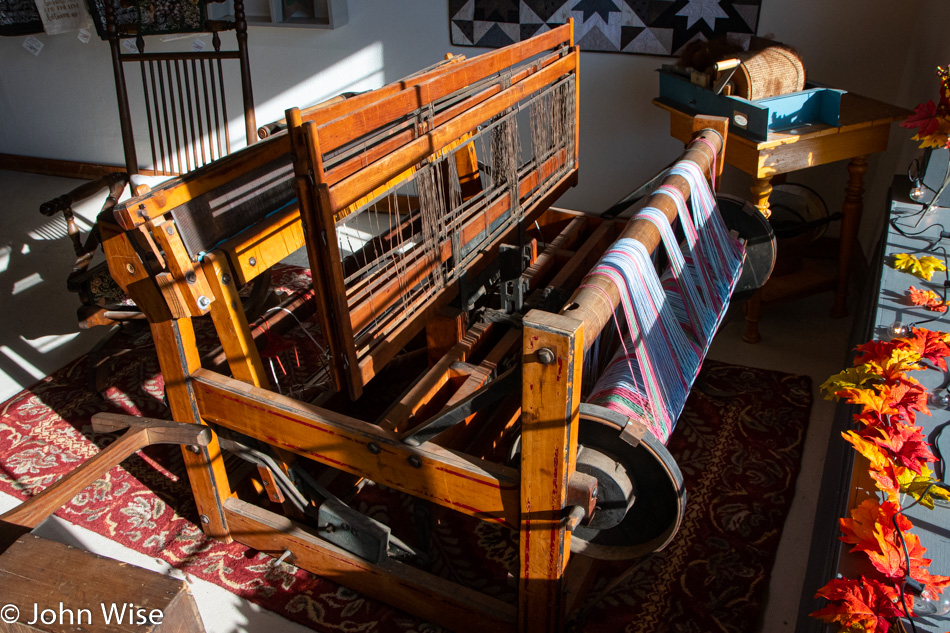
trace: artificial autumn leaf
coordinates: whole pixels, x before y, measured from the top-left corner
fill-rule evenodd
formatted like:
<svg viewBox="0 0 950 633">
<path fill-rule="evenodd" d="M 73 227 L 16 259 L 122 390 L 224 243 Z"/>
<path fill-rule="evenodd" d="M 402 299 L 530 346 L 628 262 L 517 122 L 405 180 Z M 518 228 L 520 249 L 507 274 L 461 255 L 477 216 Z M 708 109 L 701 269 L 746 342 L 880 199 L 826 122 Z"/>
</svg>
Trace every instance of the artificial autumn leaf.
<svg viewBox="0 0 950 633">
<path fill-rule="evenodd" d="M 928 463 L 937 461 L 924 437 L 921 428 L 915 425 L 896 422 L 892 425 L 885 427 L 877 427 L 860 434 L 866 439 L 874 443 L 885 451 L 894 461 L 918 475 L 922 474 L 922 469 Z"/>
<path fill-rule="evenodd" d="M 933 147 L 937 148 L 945 146 L 948 142 L 947 132 L 950 131 L 950 123 L 947 119 L 947 103 L 945 94 L 941 94 L 941 102 L 939 107 L 931 100 L 915 107 L 915 112 L 900 125 L 908 129 L 917 129 L 916 133 L 911 139 L 921 141 L 921 148 Z"/>
<path fill-rule="evenodd" d="M 841 518 L 842 541 L 854 545 L 850 552 L 860 551 L 865 553 L 876 570 L 888 577 L 897 580 L 902 580 L 906 574 L 906 561 L 903 548 L 898 537 L 897 527 L 904 533 L 913 527 L 910 521 L 900 513 L 900 506 L 895 502 L 889 501 L 879 504 L 873 499 L 868 499 L 851 511 L 851 518 Z M 912 568 L 916 559 L 919 566 L 926 566 L 931 561 L 920 558 L 925 551 L 917 540 L 916 549 L 911 547 L 911 540 L 908 534 L 904 534 L 904 540 L 907 544 Z"/>
<path fill-rule="evenodd" d="M 852 431 L 841 433 L 845 440 L 852 444 L 857 452 L 864 456 L 869 462 L 869 474 L 876 483 L 878 488 L 888 495 L 889 500 L 897 500 L 900 489 L 899 475 L 903 468 L 895 465 L 882 447 Z"/>
<path fill-rule="evenodd" d="M 947 369 L 944 358 L 950 355 L 950 334 L 920 328 L 912 327 L 910 335 L 897 340 L 907 342 L 922 358 L 931 362 L 942 371 Z"/>
<path fill-rule="evenodd" d="M 884 415 L 876 411 L 863 411 L 853 416 L 853 420 L 861 430 L 890 425 L 890 416 Z"/>
<path fill-rule="evenodd" d="M 941 487 L 932 485 L 935 481 L 932 470 L 928 466 L 923 466 L 919 475 L 908 469 L 901 473 L 897 478 L 898 485 L 901 493 L 909 495 L 915 499 L 922 505 L 930 509 L 934 509 L 934 499 L 950 500 L 950 492 Z"/>
<path fill-rule="evenodd" d="M 924 307 L 928 310 L 943 313 L 947 311 L 948 307 L 946 303 L 932 290 L 928 290 L 918 289 L 911 285 L 908 291 L 909 298 L 912 304 Z"/>
<path fill-rule="evenodd" d="M 902 530 L 909 529 L 913 526 L 908 519 L 898 513 L 899 507 L 895 502 L 886 501 L 881 504 L 872 498 L 865 500 L 850 511 L 850 518 L 840 518 L 839 522 L 843 535 L 840 540 L 846 543 L 856 545 L 851 551 L 877 551 L 880 547 L 878 535 L 883 533 L 882 522 L 889 522 L 893 516 L 897 516 L 898 525 Z"/>
<path fill-rule="evenodd" d="M 926 415 L 931 415 L 927 405 L 928 391 L 917 381 L 912 382 L 903 378 L 897 382 L 876 386 L 877 390 L 885 400 L 889 409 L 893 409 L 898 416 L 911 423 L 916 422 L 916 412 L 920 412 Z"/>
<path fill-rule="evenodd" d="M 907 345 L 892 341 L 872 340 L 855 347 L 856 354 L 854 364 L 856 366 L 876 362 L 879 364 L 881 360 L 890 357 L 894 350 L 901 345 Z"/>
<path fill-rule="evenodd" d="M 880 380 L 878 376 L 868 371 L 867 366 L 857 366 L 845 370 L 828 378 L 820 387 L 820 392 L 824 394 L 825 399 L 830 400 L 844 396 L 838 396 L 838 392 L 842 392 L 848 390 L 856 390 L 867 389 L 874 383 Z"/>
<path fill-rule="evenodd" d="M 817 591 L 816 597 L 828 599 L 831 604 L 809 615 L 825 622 L 839 624 L 843 630 L 860 631 L 867 633 L 887 633 L 890 626 L 890 620 L 904 615 L 899 605 L 899 592 L 895 587 L 876 580 L 863 577 L 859 580 L 836 578 Z"/>
<path fill-rule="evenodd" d="M 912 254 L 904 253 L 894 254 L 893 267 L 897 270 L 907 272 L 927 281 L 931 280 L 934 272 L 939 270 L 944 271 L 947 269 L 944 263 L 935 257 L 927 255 L 919 258 Z"/>
<path fill-rule="evenodd" d="M 932 561 L 924 556 L 927 550 L 921 544 L 918 536 L 909 532 L 914 527 L 909 519 L 900 512 L 900 507 L 896 502 L 886 501 L 880 504 L 873 499 L 867 499 L 851 511 L 851 517 L 840 519 L 842 534 L 840 538 L 843 542 L 854 545 L 850 552 L 864 552 L 875 569 L 889 578 L 900 582 L 908 575 L 932 589 L 935 593 L 939 593 L 950 584 L 950 578 L 932 574 L 926 569 Z"/>
<path fill-rule="evenodd" d="M 907 557 L 910 562 L 910 570 L 904 570 L 905 562 L 903 550 L 901 548 L 902 574 L 908 575 L 936 593 L 941 593 L 950 583 L 950 577 L 931 574 L 927 568 L 933 560 L 923 557 L 927 550 L 921 544 L 919 538 L 916 534 L 908 533 L 901 527 L 907 550 Z"/>
<path fill-rule="evenodd" d="M 939 122 L 936 120 L 938 113 L 937 105 L 931 100 L 917 105 L 912 115 L 908 116 L 906 120 L 900 123 L 900 126 L 910 130 L 917 129 L 917 136 L 928 136 L 933 134 L 939 130 Z"/>
<path fill-rule="evenodd" d="M 845 390 L 839 393 L 848 403 L 862 405 L 862 411 L 869 411 L 877 413 L 881 415 L 889 415 L 897 413 L 897 409 L 892 406 L 891 401 L 890 394 L 887 390 L 883 393 L 876 389 L 855 389 Z"/>
<path fill-rule="evenodd" d="M 855 365 L 863 365 L 866 371 L 882 377 L 886 380 L 892 380 L 904 372 L 921 368 L 917 363 L 920 359 L 920 355 L 913 346 L 902 339 L 896 339 L 892 341 L 873 341 L 860 345 L 855 348 L 858 353 L 855 359 Z"/>
</svg>

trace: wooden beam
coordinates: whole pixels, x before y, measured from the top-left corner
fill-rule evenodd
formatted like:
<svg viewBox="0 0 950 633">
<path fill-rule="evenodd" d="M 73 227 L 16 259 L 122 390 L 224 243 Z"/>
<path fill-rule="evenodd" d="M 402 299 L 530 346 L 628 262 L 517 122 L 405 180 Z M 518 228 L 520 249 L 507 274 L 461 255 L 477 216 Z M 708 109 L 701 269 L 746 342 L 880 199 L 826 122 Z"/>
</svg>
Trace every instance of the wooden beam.
<svg viewBox="0 0 950 633">
<path fill-rule="evenodd" d="M 565 606 L 563 576 L 570 554 L 570 536 L 565 523 L 566 494 L 569 481 L 574 472 L 577 447 L 578 419 L 584 346 L 584 322 L 533 309 L 524 318 L 523 348 L 520 558 L 519 594 L 519 631 L 526 633 L 557 633 L 563 630 L 565 622 Z"/>
<path fill-rule="evenodd" d="M 387 559 L 378 564 L 358 558 L 320 537 L 307 528 L 296 524 L 283 517 L 236 499 L 229 499 L 226 504 L 227 517 L 235 539 L 255 549 L 277 555 L 289 550 L 292 555 L 291 562 L 298 567 L 414 614 L 419 617 L 460 633 L 515 633 L 516 614 L 514 606 L 392 559 Z"/>
<path fill-rule="evenodd" d="M 396 435 L 372 424 L 308 404 L 199 368 L 191 381 L 202 418 L 302 456 L 478 518 L 495 521 L 513 528 L 519 524 L 517 469 L 476 459 L 427 443 L 419 447 L 411 447 L 401 443 Z"/>
</svg>

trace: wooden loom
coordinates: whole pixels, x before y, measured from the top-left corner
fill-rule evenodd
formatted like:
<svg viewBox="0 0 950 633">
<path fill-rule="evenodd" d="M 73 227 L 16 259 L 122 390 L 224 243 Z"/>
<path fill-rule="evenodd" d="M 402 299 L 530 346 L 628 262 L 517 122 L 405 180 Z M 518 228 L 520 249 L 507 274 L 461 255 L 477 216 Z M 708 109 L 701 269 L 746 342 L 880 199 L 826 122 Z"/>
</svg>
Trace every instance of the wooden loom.
<svg viewBox="0 0 950 633">
<path fill-rule="evenodd" d="M 456 631 L 560 631 L 584 592 L 592 563 L 586 556 L 571 557 L 572 531 L 594 515 L 599 481 L 575 469 L 582 416 L 614 427 L 613 441 L 646 447 L 643 427 L 580 407 L 584 353 L 614 313 L 620 293 L 602 278 L 591 278 L 578 290 L 585 274 L 617 237 L 634 237 L 654 250 L 660 236 L 649 222 L 622 223 L 548 208 L 577 179 L 577 53 L 571 24 L 470 60 L 452 59 L 399 83 L 305 111 L 287 111 L 288 130 L 122 204 L 99 222 L 111 274 L 148 316 L 175 421 L 207 424 L 216 432 L 209 444 L 183 450 L 203 528 L 208 535 L 288 557 L 294 564 Z M 326 474 L 320 468 L 367 479 L 441 506 L 520 532 L 519 604 L 508 604 L 390 557 L 388 528 L 354 515 L 330 492 L 317 501 L 287 487 L 292 478 L 304 489 Z M 291 297 L 269 317 L 271 329 L 314 314 L 328 347 L 322 362 L 328 394 L 315 405 L 273 392 L 237 290 L 301 247 L 307 247 L 314 289 Z M 358 419 L 334 392 L 346 393 L 356 401 L 400 351 L 426 329 L 435 361 L 376 421 Z M 638 545 L 640 554 L 665 546 L 677 528 L 683 493 L 672 481 L 666 514 Z M 682 156 L 708 170 L 725 144 L 725 120 L 711 118 L 698 127 L 713 127 Z M 197 352 L 193 319 L 211 315 L 227 367 Z M 509 310 L 488 310 L 466 330 L 464 315 L 490 295 L 494 278 Z M 240 455 L 253 464 L 251 493 L 228 455 Z M 520 465 L 497 460 L 498 453 L 519 435 Z M 670 198 L 655 195 L 650 203 L 675 218 Z M 667 182 L 689 195 L 685 179 L 672 175 Z M 340 536 L 342 532 L 372 534 L 368 541 Z M 444 310 L 454 299 L 460 309 L 449 318 Z"/>
</svg>

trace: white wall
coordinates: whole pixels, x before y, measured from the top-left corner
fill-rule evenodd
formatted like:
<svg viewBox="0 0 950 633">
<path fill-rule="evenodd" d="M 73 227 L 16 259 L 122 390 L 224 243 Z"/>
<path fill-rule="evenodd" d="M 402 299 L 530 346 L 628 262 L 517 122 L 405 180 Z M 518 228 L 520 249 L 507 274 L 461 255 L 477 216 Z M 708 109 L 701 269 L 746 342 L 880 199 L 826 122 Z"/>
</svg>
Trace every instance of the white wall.
<svg viewBox="0 0 950 633">
<path fill-rule="evenodd" d="M 447 0 L 348 0 L 349 24 L 331 31 L 261 27 L 250 28 L 251 63 L 259 122 L 279 118 L 286 107 L 307 105 L 341 91 L 377 87 L 437 61 L 448 51 L 474 56 L 481 50 L 450 46 Z M 769 34 L 798 48 L 813 79 L 907 107 L 937 95 L 930 68 L 950 61 L 950 51 L 941 32 L 950 21 L 950 9 L 944 0 L 926 0 L 897 4 L 886 0 L 763 0 L 759 34 Z M 122 159 L 108 45 L 96 39 L 84 46 L 71 34 L 39 37 L 46 46 L 37 58 L 22 49 L 22 37 L 0 38 L 0 152 L 121 165 Z M 581 173 L 579 186 L 562 198 L 561 205 L 594 212 L 607 208 L 674 157 L 681 149 L 668 135 L 668 115 L 650 104 L 658 91 L 655 71 L 667 58 L 601 53 L 584 53 L 581 62 Z M 890 174 L 903 171 L 913 150 L 907 131 L 894 126 L 891 151 L 870 161 L 867 217 L 862 235 L 867 243 L 877 227 Z M 840 204 L 846 174 L 842 164 L 812 170 L 802 177 L 818 189 L 832 205 Z M 736 172 L 734 186 L 744 190 L 747 185 Z M 191 40 L 166 46 L 189 46 Z"/>
</svg>

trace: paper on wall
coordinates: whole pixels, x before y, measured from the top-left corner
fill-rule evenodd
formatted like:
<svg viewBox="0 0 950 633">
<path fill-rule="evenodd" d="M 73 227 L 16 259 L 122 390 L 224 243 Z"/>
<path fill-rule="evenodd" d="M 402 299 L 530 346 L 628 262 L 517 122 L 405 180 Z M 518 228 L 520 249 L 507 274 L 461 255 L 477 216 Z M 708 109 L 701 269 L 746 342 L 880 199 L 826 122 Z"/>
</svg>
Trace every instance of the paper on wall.
<svg viewBox="0 0 950 633">
<path fill-rule="evenodd" d="M 36 6 L 42 20 L 45 33 L 53 35 L 92 27 L 91 17 L 82 0 L 35 0 Z"/>
</svg>

